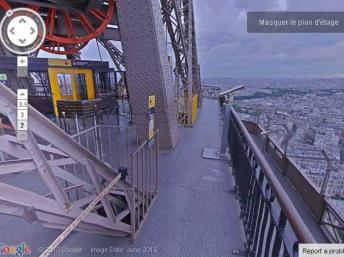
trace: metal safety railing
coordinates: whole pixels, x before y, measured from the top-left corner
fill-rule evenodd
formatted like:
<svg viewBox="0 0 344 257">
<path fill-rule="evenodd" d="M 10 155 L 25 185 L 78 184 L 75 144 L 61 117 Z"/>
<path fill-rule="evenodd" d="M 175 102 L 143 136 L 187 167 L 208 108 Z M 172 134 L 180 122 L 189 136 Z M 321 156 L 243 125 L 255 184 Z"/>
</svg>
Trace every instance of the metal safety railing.
<svg viewBox="0 0 344 257">
<path fill-rule="evenodd" d="M 155 131 L 153 138 L 144 142 L 140 146 L 139 144 L 137 127 L 123 127 L 104 125 L 97 125 L 72 136 L 75 140 L 104 162 L 108 164 L 113 168 L 122 172 L 122 179 L 127 181 L 131 186 L 130 190 L 133 197 L 130 208 L 130 222 L 132 231 L 131 236 L 134 239 L 140 231 L 151 207 L 155 200 L 158 192 L 159 178 L 159 131 Z"/>
<path fill-rule="evenodd" d="M 130 221 L 130 199 L 134 198 L 131 187 L 122 176 L 121 171 L 113 168 L 102 160 L 88 148 L 82 146 L 47 118 L 29 105 L 29 125 L 27 133 L 28 137 L 26 141 L 21 141 L 11 134 L 1 134 L 0 139 L 0 150 L 1 154 L 0 169 L 0 175 L 7 176 L 0 181 L 0 213 L 35 221 L 48 228 L 65 229 L 86 210 L 87 206 L 97 197 L 101 198 L 99 203 L 74 229 L 82 232 L 124 237 L 130 236 L 132 231 Z M 8 119 L 16 131 L 16 119 L 17 97 L 10 89 L 0 83 L 0 113 Z M 102 195 L 103 190 L 112 182 L 116 184 L 115 188 L 111 190 L 111 194 Z M 15 183 L 18 181 L 25 181 L 25 183 Z M 121 180 L 115 180 L 118 176 Z"/>
<path fill-rule="evenodd" d="M 29 106 L 29 117 L 28 140 L 22 141 L 14 137 L 16 130 L 16 95 L 8 88 L 0 82 L 0 114 L 8 119 L 14 130 L 4 131 L 0 135 L 0 214 L 21 217 L 27 221 L 38 222 L 44 227 L 65 230 L 52 244 L 48 249 L 54 249 L 73 231 L 119 237 L 130 237 L 135 238 L 140 230 L 155 199 L 158 191 L 159 167 L 158 159 L 159 151 L 159 135 L 157 131 L 151 140 L 138 144 L 136 129 L 101 124 L 88 128 L 72 137 L 65 132 L 31 106 Z M 42 256 L 47 256 L 55 251 L 44 252 Z M 17 183 L 24 180 L 26 183 Z"/>
<path fill-rule="evenodd" d="M 119 169 L 122 167 L 129 167 L 130 159 L 130 154 L 139 148 L 138 131 L 136 127 L 125 127 L 106 125 L 97 125 L 87 129 L 72 136 L 77 140 L 79 144 L 80 144 L 86 148 L 94 154 L 101 160 L 109 164 L 112 168 Z"/>
<path fill-rule="evenodd" d="M 256 123 L 244 120 L 243 122 L 249 133 L 252 133 L 256 135 L 265 134 L 262 150 L 268 152 L 274 162 L 280 169 L 283 175 L 289 182 L 303 200 L 308 209 L 312 214 L 316 223 L 320 226 L 329 241 L 333 243 L 344 243 L 344 219 L 342 205 L 343 207 L 343 199 L 344 185 L 343 180 L 344 176 L 343 171 L 344 164 L 338 160 L 328 158 L 326 154 L 321 150 L 312 148 L 306 149 L 296 149 L 301 152 L 301 156 L 291 153 L 286 154 L 286 151 L 281 148 L 272 138 L 266 135 L 266 131 Z M 307 167 L 306 172 L 304 171 L 304 167 Z"/>
<path fill-rule="evenodd" d="M 146 141 L 134 152 L 130 155 L 129 176 L 129 180 L 131 183 L 135 198 L 132 204 L 131 208 L 133 215 L 131 215 L 132 235 L 134 238 L 139 233 L 151 207 L 155 200 L 159 189 L 159 131 L 156 131 L 152 139 Z"/>
<path fill-rule="evenodd" d="M 274 257 L 283 256 L 297 256 L 298 246 L 299 243 L 316 243 L 315 239 L 302 218 L 296 209 L 263 155 L 238 115 L 232 107 L 229 122 L 229 129 L 228 140 L 235 181 L 235 190 L 239 201 L 247 242 L 247 248 L 248 256 L 270 256 Z"/>
</svg>

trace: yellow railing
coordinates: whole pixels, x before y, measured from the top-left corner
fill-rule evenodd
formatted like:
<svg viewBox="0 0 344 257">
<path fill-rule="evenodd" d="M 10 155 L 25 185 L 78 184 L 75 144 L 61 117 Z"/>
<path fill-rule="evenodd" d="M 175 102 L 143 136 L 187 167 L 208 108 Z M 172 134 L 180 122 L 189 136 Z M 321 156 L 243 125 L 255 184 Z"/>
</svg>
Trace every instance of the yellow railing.
<svg viewBox="0 0 344 257">
<path fill-rule="evenodd" d="M 196 123 L 198 112 L 198 95 L 194 95 L 193 97 L 192 106 L 192 125 L 194 125 L 195 121 Z"/>
<path fill-rule="evenodd" d="M 183 126 L 188 127 L 192 127 L 195 123 L 197 119 L 198 113 L 198 95 L 194 95 L 192 101 L 191 116 L 191 120 L 190 118 L 189 120 L 187 99 L 183 98 L 178 98 L 177 103 L 178 101 L 178 122 Z"/>
</svg>

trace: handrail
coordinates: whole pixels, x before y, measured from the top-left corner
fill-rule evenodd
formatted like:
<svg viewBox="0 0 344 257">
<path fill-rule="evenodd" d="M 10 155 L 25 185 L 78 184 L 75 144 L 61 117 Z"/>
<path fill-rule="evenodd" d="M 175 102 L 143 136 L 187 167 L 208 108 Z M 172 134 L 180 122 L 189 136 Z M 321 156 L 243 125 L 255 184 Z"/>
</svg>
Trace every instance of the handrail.
<svg viewBox="0 0 344 257">
<path fill-rule="evenodd" d="M 38 135 L 43 139 L 49 142 L 53 142 L 54 146 L 62 150 L 67 154 L 71 156 L 80 163 L 91 161 L 93 162 L 99 175 L 111 182 L 118 173 L 119 172 L 103 162 L 94 154 L 87 149 L 80 145 L 55 124 L 31 106 L 29 106 L 29 131 Z M 0 82 L 0 108 L 6 115 L 11 114 L 11 122 L 16 128 L 16 123 L 14 114 L 17 103 L 16 94 L 3 84 Z M 123 181 L 119 182 L 123 184 Z"/>
<path fill-rule="evenodd" d="M 121 129 L 132 130 L 136 130 L 139 128 L 137 127 L 127 127 L 121 126 L 105 125 L 96 125 L 98 126 L 94 126 L 84 130 L 78 133 L 71 135 L 72 138 L 75 138 L 85 134 L 98 128 Z"/>
<path fill-rule="evenodd" d="M 136 154 L 147 144 L 151 141 L 151 139 L 147 139 L 134 151 L 136 152 L 132 153 L 132 155 Z M 159 131 L 158 129 L 154 131 L 153 138 L 155 138 L 158 134 L 159 136 Z"/>
<path fill-rule="evenodd" d="M 231 115 L 232 115 L 244 136 L 247 142 L 250 146 L 256 158 L 272 188 L 278 201 L 290 224 L 293 229 L 296 236 L 301 243 L 316 243 L 316 240 L 310 231 L 301 217 L 287 194 L 284 190 L 280 190 L 283 188 L 281 184 L 270 167 L 264 156 L 249 133 L 233 107 L 231 107 Z"/>
</svg>

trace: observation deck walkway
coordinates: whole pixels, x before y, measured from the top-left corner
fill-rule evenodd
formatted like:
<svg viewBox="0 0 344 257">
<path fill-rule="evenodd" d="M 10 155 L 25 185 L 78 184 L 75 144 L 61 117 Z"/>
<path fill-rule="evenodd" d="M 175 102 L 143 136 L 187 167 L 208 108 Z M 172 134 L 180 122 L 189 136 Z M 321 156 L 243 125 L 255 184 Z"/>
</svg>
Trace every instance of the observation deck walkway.
<svg viewBox="0 0 344 257">
<path fill-rule="evenodd" d="M 120 256 L 193 257 L 221 257 L 236 256 L 231 251 L 236 250 L 244 252 L 244 232 L 240 215 L 239 205 L 233 193 L 234 181 L 228 163 L 221 161 L 202 159 L 202 151 L 204 146 L 217 148 L 220 144 L 222 131 L 219 107 L 217 101 L 204 100 L 203 107 L 200 111 L 198 121 L 193 129 L 180 128 L 181 140 L 174 152 L 164 151 L 160 152 L 160 192 L 156 202 L 153 206 L 141 231 L 134 243 L 128 239 L 74 232 L 68 237 L 52 256 L 74 256 L 73 252 L 78 256 L 88 257 L 97 256 Z M 33 256 L 38 256 L 62 231 L 42 227 L 39 223 L 28 224 L 22 219 L 0 215 L 0 235 L 1 241 L 7 244 L 15 244 L 25 242 L 31 246 Z"/>
</svg>

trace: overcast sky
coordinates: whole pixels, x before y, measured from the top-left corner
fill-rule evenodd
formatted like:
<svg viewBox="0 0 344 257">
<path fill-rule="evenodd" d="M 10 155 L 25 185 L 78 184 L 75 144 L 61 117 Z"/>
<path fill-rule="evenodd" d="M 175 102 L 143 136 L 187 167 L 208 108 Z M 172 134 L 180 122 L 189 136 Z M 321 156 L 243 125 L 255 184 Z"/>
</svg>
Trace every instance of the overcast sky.
<svg viewBox="0 0 344 257">
<path fill-rule="evenodd" d="M 339 76 L 344 77 L 344 34 L 250 34 L 246 32 L 246 11 L 344 11 L 344 0 L 194 0 L 195 8 L 199 58 L 203 78 L 231 77 L 236 78 L 258 78 L 281 77 L 287 78 L 304 77 L 328 77 Z M 95 43 L 91 42 L 83 52 L 83 58 L 99 60 L 99 55 Z M 109 60 L 106 50 L 102 49 L 102 59 Z"/>
<path fill-rule="evenodd" d="M 344 11 L 344 0 L 194 0 L 195 5 L 199 54 L 203 77 L 230 77 L 239 78 L 262 77 L 321 77 L 342 76 L 344 72 L 344 34 L 250 34 L 246 32 L 246 11 Z"/>
</svg>

